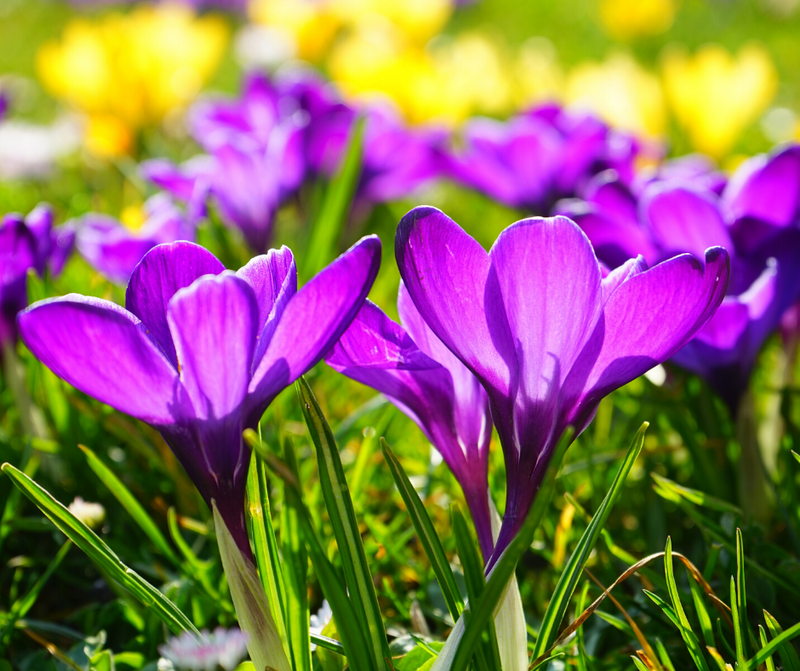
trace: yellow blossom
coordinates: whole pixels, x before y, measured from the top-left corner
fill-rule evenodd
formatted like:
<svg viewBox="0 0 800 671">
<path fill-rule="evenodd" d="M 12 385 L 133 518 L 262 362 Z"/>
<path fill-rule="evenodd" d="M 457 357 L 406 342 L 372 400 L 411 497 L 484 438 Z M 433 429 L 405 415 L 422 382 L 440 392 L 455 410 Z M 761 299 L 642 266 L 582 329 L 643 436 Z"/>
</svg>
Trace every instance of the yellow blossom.
<svg viewBox="0 0 800 671">
<path fill-rule="evenodd" d="M 67 25 L 60 41 L 51 41 L 42 46 L 37 55 L 37 70 L 46 90 L 89 115 L 89 147 L 101 153 L 112 154 L 127 150 L 131 144 L 130 139 L 140 127 L 160 122 L 171 111 L 185 107 L 194 98 L 217 67 L 227 40 L 227 27 L 220 17 L 208 16 L 197 18 L 186 6 L 165 4 L 156 6 L 141 5 L 126 15 L 111 14 L 96 20 L 74 19 Z"/>
<path fill-rule="evenodd" d="M 675 15 L 675 0 L 600 0 L 599 12 L 601 21 L 604 27 L 610 35 L 618 39 L 630 39 L 635 37 L 656 35 L 664 32 L 672 25 Z"/>
<path fill-rule="evenodd" d="M 612 125 L 646 136 L 660 136 L 665 130 L 665 114 L 663 98 L 658 78 L 643 68 L 629 55 L 622 53 L 612 55 L 603 63 L 587 62 L 576 66 L 568 76 L 565 95 L 567 103 L 593 111 Z"/>
<path fill-rule="evenodd" d="M 564 73 L 559 63 L 556 50 L 552 42 L 542 37 L 533 37 L 522 45 L 517 56 L 515 66 L 516 80 L 515 93 L 517 106 L 526 107 L 539 102 L 560 99 L 564 84 Z"/>
<path fill-rule="evenodd" d="M 765 110 L 775 95 L 778 81 L 774 65 L 765 49 L 757 44 L 746 45 L 734 56 L 720 45 L 712 44 L 700 48 L 692 57 L 679 47 L 670 48 L 664 53 L 662 62 L 665 91 L 676 120 L 687 132 L 694 148 L 718 158 L 729 152 L 742 132 Z"/>
<path fill-rule="evenodd" d="M 288 35 L 294 43 L 298 56 L 306 60 L 314 62 L 319 61 L 325 56 L 342 24 L 340 18 L 333 12 L 328 3 L 317 0 L 251 0 L 249 7 L 250 17 L 257 23 L 277 29 Z"/>
</svg>

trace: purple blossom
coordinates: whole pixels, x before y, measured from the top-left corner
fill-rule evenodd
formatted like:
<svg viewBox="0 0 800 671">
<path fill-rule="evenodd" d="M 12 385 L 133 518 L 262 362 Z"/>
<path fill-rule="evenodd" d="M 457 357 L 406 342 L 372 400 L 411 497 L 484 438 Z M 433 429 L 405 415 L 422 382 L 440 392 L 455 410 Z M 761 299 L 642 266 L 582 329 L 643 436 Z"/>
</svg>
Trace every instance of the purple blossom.
<svg viewBox="0 0 800 671">
<path fill-rule="evenodd" d="M 443 129 L 430 127 L 412 129 L 407 127 L 392 108 L 375 106 L 359 110 L 343 103 L 330 106 L 311 118 L 308 129 L 307 154 L 310 168 L 327 176 L 332 175 L 341 162 L 355 123 L 361 114 L 365 117 L 361 172 L 356 191 L 356 210 L 364 210 L 375 204 L 405 198 L 441 174 L 442 162 L 436 147 L 442 143 L 448 134 Z"/>
<path fill-rule="evenodd" d="M 0 222 L 0 343 L 13 344 L 17 338 L 16 314 L 27 306 L 27 274 L 29 269 L 34 269 L 41 277 L 47 268 L 54 277 L 60 273 L 72 249 L 74 240 L 74 230 L 68 226 L 53 228 L 53 212 L 49 205 L 40 204 L 25 217 L 18 214 L 7 214 Z"/>
<path fill-rule="evenodd" d="M 194 157 L 179 167 L 161 158 L 146 162 L 141 166 L 145 177 L 187 203 L 190 213 L 205 214 L 208 198 L 215 203 L 224 222 L 228 225 L 240 229 L 248 244 L 257 251 L 266 251 L 271 241 L 275 213 L 279 205 L 294 194 L 305 177 L 304 136 L 307 114 L 294 102 L 281 95 L 268 79 L 258 74 L 247 78 L 242 97 L 237 100 L 205 101 L 193 107 L 190 123 L 194 137 L 209 154 Z"/>
<path fill-rule="evenodd" d="M 718 195 L 713 185 L 718 179 L 704 180 L 710 173 L 697 172 L 691 180 L 680 174 L 677 179 L 645 181 L 638 195 L 611 173 L 597 176 L 585 191 L 585 201 L 565 201 L 557 204 L 556 211 L 574 218 L 591 240 L 600 259 L 613 269 L 639 254 L 652 263 L 682 252 L 697 254 L 710 245 L 720 245 L 730 251 L 731 277 L 727 296 L 715 316 L 672 360 L 706 378 L 735 414 L 764 341 L 777 329 L 784 313 L 800 296 L 800 147 L 794 145 L 748 160 L 737 170 Z"/>
<path fill-rule="evenodd" d="M 484 557 L 488 560 L 492 552 L 493 542 L 488 495 L 488 453 L 492 430 L 492 423 L 487 396 L 477 379 L 437 337 L 421 317 L 402 283 L 397 305 L 403 327 L 389 319 L 376 305 L 367 301 L 350 327 L 326 357 L 327 363 L 340 372 L 381 392 L 416 423 L 439 452 L 461 485 L 475 524 Z"/>
<path fill-rule="evenodd" d="M 211 253 L 196 244 L 182 241 L 159 245 L 146 254 L 133 273 L 127 287 L 126 309 L 108 301 L 73 294 L 36 303 L 18 316 L 18 327 L 26 346 L 50 369 L 73 386 L 120 411 L 153 425 L 159 430 L 209 505 L 213 500 L 241 551 L 250 556 L 244 516 L 244 500 L 248 454 L 242 438 L 243 429 L 256 427 L 264 411 L 279 392 L 316 364 L 340 337 L 359 310 L 375 278 L 380 262 L 380 240 L 372 236 L 363 239 L 297 291 L 296 267 L 291 251 L 285 247 L 254 258 L 237 272 L 227 271 Z"/>
<path fill-rule="evenodd" d="M 159 244 L 181 240 L 193 241 L 195 237 L 194 226 L 166 193 L 151 197 L 143 206 L 145 221 L 139 230 L 131 230 L 111 216 L 95 213 L 86 214 L 74 222 L 77 231 L 76 246 L 81 255 L 97 270 L 113 282 L 125 286 L 137 265 L 149 250 Z"/>
<path fill-rule="evenodd" d="M 553 104 L 538 107 L 503 122 L 490 119 L 476 118 L 466 124 L 462 134 L 463 148 L 442 150 L 447 174 L 458 183 L 473 188 L 510 207 L 544 212 L 557 198 L 575 194 L 591 176 L 605 169 L 612 168 L 627 179 L 634 178 L 634 160 L 642 153 L 643 147 L 629 135 L 610 128 L 591 114 L 567 111 Z"/>
<path fill-rule="evenodd" d="M 722 302 L 728 279 L 729 261 L 724 248 L 707 249 L 704 263 L 689 255 L 678 256 L 649 269 L 643 257 L 631 260 L 604 278 L 588 238 L 575 223 L 564 217 L 526 219 L 513 224 L 500 235 L 489 253 L 441 211 L 424 206 L 407 213 L 398 227 L 395 249 L 400 274 L 415 305 L 427 325 L 481 382 L 489 397 L 491 412 L 504 452 L 507 476 L 506 511 L 492 561 L 496 559 L 519 529 L 540 486 L 555 445 L 569 424 L 579 433 L 589 424 L 601 399 L 672 355 L 701 328 Z"/>
</svg>

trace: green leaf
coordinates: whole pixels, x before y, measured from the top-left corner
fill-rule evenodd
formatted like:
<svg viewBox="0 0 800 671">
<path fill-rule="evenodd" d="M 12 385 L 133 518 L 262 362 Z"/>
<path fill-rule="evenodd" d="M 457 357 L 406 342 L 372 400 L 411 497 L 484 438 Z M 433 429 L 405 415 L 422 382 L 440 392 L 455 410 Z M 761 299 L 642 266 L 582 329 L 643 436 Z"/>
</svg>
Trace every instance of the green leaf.
<svg viewBox="0 0 800 671">
<path fill-rule="evenodd" d="M 582 625 L 576 632 L 577 655 L 576 659 L 578 671 L 588 671 L 589 667 L 589 661 L 585 646 L 585 637 Z M 576 615 L 582 614 L 587 606 L 588 598 L 589 584 L 587 580 L 584 584 L 577 601 L 576 608 Z"/>
<path fill-rule="evenodd" d="M 632 656 L 631 657 L 636 667 L 637 671 L 649 671 L 649 669 L 642 663 L 638 657 Z"/>
<path fill-rule="evenodd" d="M 776 620 L 764 610 L 765 620 L 772 636 L 772 640 L 766 645 L 748 662 L 749 668 L 754 669 L 764 662 L 767 658 L 777 651 L 780 656 L 786 671 L 796 671 L 800 666 L 800 661 L 795 650 L 789 641 L 800 634 L 800 622 L 782 632 Z"/>
<path fill-rule="evenodd" d="M 730 585 L 731 607 L 733 624 L 737 665 L 737 668 L 747 671 L 748 665 L 744 647 L 745 641 L 745 635 L 742 628 L 739 606 L 737 595 L 737 588 L 735 579 L 731 576 Z"/>
<path fill-rule="evenodd" d="M 373 657 L 368 651 L 367 642 L 352 604 L 344 586 L 342 578 L 328 558 L 314 529 L 309 511 L 303 502 L 293 449 L 291 442 L 287 441 L 284 448 L 289 452 L 287 462 L 270 461 L 269 465 L 285 484 L 285 504 L 294 507 L 298 513 L 298 518 L 315 572 L 323 592 L 331 607 L 335 624 L 347 657 L 349 667 L 355 671 L 379 671 L 373 667 Z"/>
<path fill-rule="evenodd" d="M 346 222 L 351 202 L 357 186 L 361 170 L 365 118 L 361 117 L 353 124 L 345 155 L 337 172 L 329 183 L 321 209 L 312 229 L 303 266 L 306 273 L 312 274 L 320 270 L 334 258 L 337 240 Z"/>
<path fill-rule="evenodd" d="M 485 586 L 484 566 L 478 548 L 471 535 L 465 518 L 458 506 L 455 502 L 451 507 L 454 532 L 458 554 L 464 574 L 468 597 L 470 603 L 477 603 Z M 488 639 L 482 646 L 483 654 L 478 666 L 487 666 L 491 669 L 498 669 L 502 667 L 494 623 L 490 621 L 487 627 Z"/>
<path fill-rule="evenodd" d="M 763 627 L 760 625 L 758 626 L 759 634 L 759 638 L 762 648 L 767 645 L 768 641 L 766 633 Z M 766 671 L 777 671 L 773 660 L 771 656 L 765 660 Z"/>
<path fill-rule="evenodd" d="M 445 600 L 449 612 L 453 620 L 458 620 L 464 607 L 462 598 L 442 545 L 423 503 L 402 467 L 386 441 L 382 437 L 381 444 L 384 457 L 407 509 L 424 551 L 430 562 Z"/>
<path fill-rule="evenodd" d="M 707 647 L 714 647 L 715 645 L 712 622 L 709 614 L 704 602 L 704 593 L 702 589 L 695 580 L 690 580 L 690 585 L 693 601 L 699 622 L 704 642 Z"/>
<path fill-rule="evenodd" d="M 463 625 L 463 633 L 457 638 L 455 630 L 449 637 L 454 640 L 454 649 L 448 649 L 450 639 L 437 660 L 442 660 L 442 668 L 447 668 L 453 671 L 465 671 L 480 638 L 481 633 L 495 614 L 496 609 L 505 595 L 511 578 L 521 557 L 530 546 L 536 531 L 550 505 L 555 485 L 555 481 L 565 454 L 574 434 L 572 427 L 568 427 L 558 444 L 539 492 L 518 533 L 501 555 L 491 571 L 482 594 L 476 605 L 470 604 L 470 621 Z M 445 666 L 452 655 L 452 666 Z M 465 622 L 463 616 L 457 624 Z"/>
<path fill-rule="evenodd" d="M 721 499 L 711 496 L 704 492 L 686 487 L 680 485 L 654 472 L 650 474 L 659 487 L 665 492 L 684 499 L 694 504 L 720 512 L 726 513 L 731 513 L 737 516 L 741 517 L 742 513 L 741 509 Z"/>
<path fill-rule="evenodd" d="M 310 616 L 308 594 L 308 555 L 301 534 L 298 508 L 291 506 L 284 506 L 281 512 L 281 526 L 280 533 L 285 583 L 285 605 L 286 625 L 294 671 L 311 671 L 311 653 L 309 636 Z M 289 440 L 286 439 L 285 458 L 293 472 L 297 472 L 297 466 L 294 462 L 294 451 Z"/>
<path fill-rule="evenodd" d="M 2 470 L 11 478 L 14 483 L 73 543 L 90 557 L 108 576 L 130 592 L 137 599 L 156 614 L 174 634 L 179 634 L 186 631 L 200 634 L 185 614 L 181 611 L 157 589 L 124 564 L 110 548 L 91 530 L 45 490 L 19 470 L 7 463 L 2 465 Z"/>
<path fill-rule="evenodd" d="M 745 567 L 745 561 L 743 547 L 743 539 L 741 529 L 736 528 L 736 544 L 737 572 L 735 584 L 735 594 L 737 607 L 741 625 L 741 631 L 735 630 L 737 637 L 737 658 L 740 651 L 738 646 L 741 644 L 741 659 L 736 659 L 741 669 L 747 668 L 742 665 L 748 654 L 747 636 L 751 634 L 747 619 L 746 610 L 747 605 L 746 598 Z M 739 640 L 739 634 L 741 634 L 741 642 Z"/>
<path fill-rule="evenodd" d="M 248 636 L 247 646 L 251 659 L 258 669 L 272 668 L 276 671 L 293 671 L 281 640 L 262 585 L 252 561 L 242 553 L 229 531 L 213 500 L 212 508 L 218 545 L 223 566 L 240 627 Z"/>
<path fill-rule="evenodd" d="M 552 645 L 587 561 L 599 538 L 614 505 L 621 494 L 624 483 L 643 447 L 645 434 L 649 425 L 646 421 L 639 429 L 630 446 L 623 462 L 609 490 L 569 559 L 560 577 L 542 621 L 539 632 L 539 636 L 534 647 L 533 656 L 537 658 L 544 654 Z"/>
<path fill-rule="evenodd" d="M 356 612 L 368 633 L 376 668 L 385 668 L 385 660 L 391 657 L 373 579 L 369 569 L 358 523 L 336 443 L 330 428 L 307 381 L 302 376 L 296 384 L 307 426 L 315 446 L 321 487 L 339 550 L 346 580 Z"/>
<path fill-rule="evenodd" d="M 674 575 L 671 539 L 669 536 L 666 541 L 664 564 L 665 562 L 665 574 L 669 596 L 677 619 L 680 632 L 689 652 L 697 667 L 703 671 L 709 671 L 698 639 L 692 628 L 683 608 Z"/>
<path fill-rule="evenodd" d="M 19 619 L 24 618 L 27 613 L 34 604 L 42 590 L 53 573 L 58 567 L 66 556 L 73 544 L 68 539 L 55 556 L 50 563 L 25 596 L 17 600 L 12 606 L 5 618 L 3 629 L 0 632 L 0 641 L 7 644 L 10 633 Z"/>
<path fill-rule="evenodd" d="M 160 551 L 166 557 L 176 566 L 181 566 L 180 560 L 158 527 L 135 497 L 131 493 L 118 477 L 99 459 L 93 451 L 82 445 L 78 446 L 84 453 L 90 467 L 147 536 Z"/>
<path fill-rule="evenodd" d="M 286 617 L 286 599 L 282 561 L 279 554 L 272 521 L 267 481 L 266 465 L 254 449 L 251 460 L 247 481 L 247 513 L 248 525 L 253 545 L 257 568 L 269 602 L 270 608 L 274 615 L 279 634 L 286 648 L 290 647 L 285 625 Z"/>
<path fill-rule="evenodd" d="M 792 450 L 791 453 L 798 462 L 799 464 L 800 462 L 800 454 L 797 453 Z"/>
</svg>

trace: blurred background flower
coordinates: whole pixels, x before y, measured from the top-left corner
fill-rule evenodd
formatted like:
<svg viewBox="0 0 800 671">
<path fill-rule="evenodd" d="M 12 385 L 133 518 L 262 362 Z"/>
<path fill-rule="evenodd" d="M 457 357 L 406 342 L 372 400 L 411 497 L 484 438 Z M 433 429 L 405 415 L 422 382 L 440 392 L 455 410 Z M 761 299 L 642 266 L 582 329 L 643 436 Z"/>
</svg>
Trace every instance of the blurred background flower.
<svg viewBox="0 0 800 671">
<path fill-rule="evenodd" d="M 112 13 L 97 19 L 75 18 L 67 24 L 61 39 L 44 43 L 37 54 L 37 71 L 45 88 L 52 94 L 87 115 L 86 145 L 95 154 L 112 156 L 130 152 L 134 147 L 137 130 L 158 123 L 175 110 L 180 110 L 193 100 L 219 64 L 227 41 L 227 27 L 219 17 L 209 16 L 196 17 L 190 8 L 175 3 L 154 6 L 142 5 L 125 14 Z"/>
</svg>

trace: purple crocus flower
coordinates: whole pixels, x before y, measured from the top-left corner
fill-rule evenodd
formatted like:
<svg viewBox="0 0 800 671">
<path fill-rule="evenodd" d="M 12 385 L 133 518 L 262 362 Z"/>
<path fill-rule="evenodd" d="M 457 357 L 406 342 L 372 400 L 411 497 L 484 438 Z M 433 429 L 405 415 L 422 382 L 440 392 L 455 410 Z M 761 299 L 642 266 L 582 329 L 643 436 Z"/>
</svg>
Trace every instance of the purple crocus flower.
<svg viewBox="0 0 800 671">
<path fill-rule="evenodd" d="M 285 247 L 254 258 L 237 272 L 227 271 L 211 253 L 196 244 L 182 241 L 157 246 L 147 253 L 132 274 L 127 288 L 126 309 L 108 301 L 73 294 L 36 303 L 17 317 L 21 338 L 36 357 L 68 383 L 116 409 L 148 423 L 159 430 L 209 505 L 213 500 L 241 551 L 250 557 L 244 514 L 245 486 L 248 456 L 242 437 L 243 429 L 256 427 L 264 411 L 279 392 L 316 364 L 340 337 L 359 310 L 375 278 L 380 262 L 380 240 L 375 236 L 365 237 L 297 291 L 296 267 L 291 251 Z"/>
<path fill-rule="evenodd" d="M 567 111 L 556 105 L 549 104 L 535 108 L 504 122 L 480 118 L 474 119 L 465 126 L 462 136 L 464 146 L 457 150 L 442 150 L 447 174 L 457 182 L 475 189 L 510 207 L 540 212 L 546 210 L 557 198 L 574 194 L 591 176 L 604 169 L 613 168 L 630 180 L 634 174 L 634 160 L 642 151 L 642 146 L 629 135 L 610 128 L 591 114 Z"/>
<path fill-rule="evenodd" d="M 259 252 L 267 249 L 271 241 L 275 213 L 280 204 L 292 196 L 300 186 L 305 175 L 304 138 L 307 114 L 297 103 L 282 96 L 264 76 L 257 75 L 247 78 L 242 97 L 238 100 L 204 101 L 193 108 L 191 116 L 192 135 L 209 153 L 195 157 L 179 167 L 163 159 L 148 161 L 141 166 L 145 177 L 187 203 L 190 213 L 205 214 L 207 201 L 210 197 L 218 208 L 222 220 L 228 225 L 239 229 L 250 246 Z"/>
<path fill-rule="evenodd" d="M 488 495 L 488 455 L 492 429 L 492 423 L 487 396 L 477 379 L 437 337 L 424 321 L 401 282 L 398 305 L 402 327 L 391 320 L 374 304 L 367 301 L 350 327 L 326 357 L 326 362 L 336 370 L 379 391 L 415 422 L 442 456 L 462 487 L 473 518 L 484 557 L 488 560 L 492 553 L 493 541 Z"/>
<path fill-rule="evenodd" d="M 597 176 L 585 191 L 585 201 L 564 201 L 555 206 L 558 212 L 574 218 L 591 240 L 600 259 L 612 269 L 641 253 L 650 264 L 682 252 L 697 254 L 710 245 L 719 245 L 728 249 L 731 257 L 731 281 L 720 309 L 696 338 L 673 356 L 673 361 L 707 379 L 735 415 L 763 343 L 778 327 L 785 311 L 800 298 L 800 147 L 795 145 L 780 149 L 769 156 L 757 156 L 742 164 L 718 196 L 713 187 L 714 181 L 678 179 L 646 182 L 638 195 L 611 173 Z"/>
<path fill-rule="evenodd" d="M 489 397 L 492 417 L 503 447 L 507 474 L 506 512 L 490 566 L 517 533 L 540 486 L 557 441 L 570 424 L 580 433 L 590 422 L 601 399 L 672 355 L 701 328 L 722 302 L 728 279 L 729 261 L 724 248 L 707 249 L 704 263 L 689 255 L 678 256 L 649 269 L 643 258 L 633 259 L 602 279 L 600 265 L 587 237 L 574 222 L 564 217 L 525 219 L 510 226 L 499 237 L 489 253 L 440 210 L 420 206 L 407 214 L 398 227 L 395 249 L 400 274 L 415 305 L 427 325 L 481 382 Z"/>
<path fill-rule="evenodd" d="M 10 96 L 7 91 L 0 90 L 0 121 L 7 115 L 10 107 Z"/>
<path fill-rule="evenodd" d="M 53 228 L 53 211 L 49 205 L 40 204 L 25 217 L 18 214 L 7 214 L 0 222 L 0 344 L 14 344 L 17 336 L 16 314 L 27 306 L 27 274 L 29 269 L 34 269 L 41 277 L 48 268 L 52 276 L 58 276 L 72 250 L 74 239 L 74 230 L 68 226 Z"/>
<path fill-rule="evenodd" d="M 166 193 L 162 193 L 150 198 L 143 206 L 145 221 L 139 230 L 131 230 L 111 216 L 95 213 L 86 214 L 74 222 L 77 230 L 76 245 L 79 252 L 93 267 L 114 283 L 126 285 L 137 265 L 149 250 L 159 244 L 181 240 L 194 241 L 195 233 L 194 226 Z"/>
<path fill-rule="evenodd" d="M 314 170 L 328 176 L 333 174 L 341 162 L 355 123 L 359 115 L 364 115 L 365 121 L 361 173 L 356 191 L 356 210 L 364 210 L 375 204 L 404 198 L 440 175 L 442 167 L 441 160 L 435 147 L 443 142 L 447 134 L 442 128 L 408 128 L 392 108 L 375 106 L 360 110 L 341 103 L 313 117 L 309 124 L 307 146 L 309 166 Z"/>
</svg>

